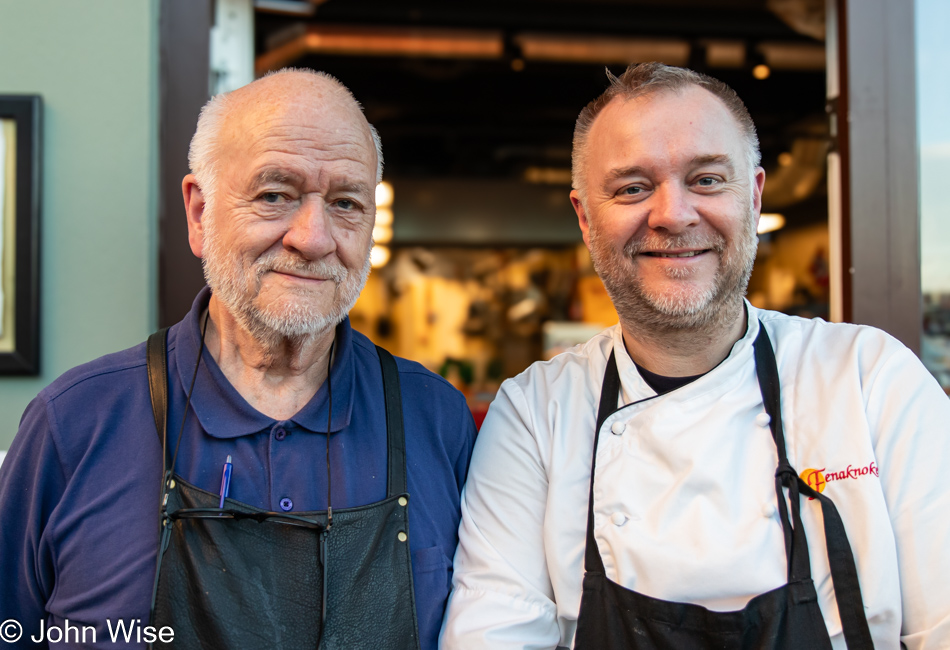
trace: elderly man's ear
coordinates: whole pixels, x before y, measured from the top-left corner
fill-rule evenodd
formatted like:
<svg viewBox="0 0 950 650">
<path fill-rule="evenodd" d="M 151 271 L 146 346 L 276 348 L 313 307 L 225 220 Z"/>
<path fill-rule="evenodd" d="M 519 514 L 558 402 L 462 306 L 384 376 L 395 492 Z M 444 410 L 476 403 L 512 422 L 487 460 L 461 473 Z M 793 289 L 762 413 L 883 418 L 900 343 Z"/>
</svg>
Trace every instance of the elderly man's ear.
<svg viewBox="0 0 950 650">
<path fill-rule="evenodd" d="M 192 252 L 196 257 L 201 258 L 203 254 L 203 217 L 205 206 L 205 202 L 202 191 L 198 184 L 194 174 L 188 174 L 182 180 L 182 191 L 188 224 L 189 242 Z"/>
</svg>

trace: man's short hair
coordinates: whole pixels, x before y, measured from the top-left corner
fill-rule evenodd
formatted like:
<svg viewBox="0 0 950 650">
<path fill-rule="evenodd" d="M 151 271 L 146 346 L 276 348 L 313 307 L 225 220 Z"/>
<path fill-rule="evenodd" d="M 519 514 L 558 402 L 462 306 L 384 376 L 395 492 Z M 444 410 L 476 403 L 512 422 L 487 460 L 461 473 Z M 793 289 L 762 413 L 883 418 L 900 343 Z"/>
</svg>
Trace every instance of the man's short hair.
<svg viewBox="0 0 950 650">
<path fill-rule="evenodd" d="M 761 158 L 758 139 L 754 124 L 745 105 L 732 88 L 715 78 L 688 69 L 652 62 L 630 65 L 620 77 L 615 76 L 608 69 L 607 74 L 610 84 L 604 93 L 589 103 L 581 112 L 576 122 L 573 139 L 572 162 L 572 186 L 578 192 L 582 201 L 586 201 L 586 163 L 589 132 L 597 116 L 611 101 L 618 97 L 627 100 L 663 91 L 678 91 L 691 86 L 697 86 L 705 89 L 720 99 L 735 118 L 745 139 L 750 173 L 759 165 Z"/>
<path fill-rule="evenodd" d="M 217 183 L 216 155 L 222 125 L 231 108 L 231 93 L 222 93 L 213 97 L 202 107 L 195 132 L 191 140 L 188 155 L 189 166 L 196 179 L 207 205 L 212 205 Z M 305 68 L 285 68 L 265 74 L 263 78 L 283 73 L 294 72 L 308 74 L 325 81 L 339 95 L 351 101 L 362 111 L 361 106 L 349 90 L 336 78 L 324 72 Z M 381 140 L 375 128 L 368 123 L 377 156 L 376 183 L 382 181 L 383 159 Z"/>
</svg>

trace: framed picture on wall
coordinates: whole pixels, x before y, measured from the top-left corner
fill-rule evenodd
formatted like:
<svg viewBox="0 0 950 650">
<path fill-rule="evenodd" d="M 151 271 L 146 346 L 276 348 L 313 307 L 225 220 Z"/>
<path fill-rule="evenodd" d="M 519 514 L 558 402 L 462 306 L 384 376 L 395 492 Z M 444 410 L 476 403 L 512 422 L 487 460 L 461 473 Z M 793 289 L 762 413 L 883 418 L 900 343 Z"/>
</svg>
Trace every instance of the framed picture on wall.
<svg viewBox="0 0 950 650">
<path fill-rule="evenodd" d="M 0 95 L 0 375 L 39 375 L 39 222 L 40 206 L 41 98 L 37 95 Z"/>
</svg>

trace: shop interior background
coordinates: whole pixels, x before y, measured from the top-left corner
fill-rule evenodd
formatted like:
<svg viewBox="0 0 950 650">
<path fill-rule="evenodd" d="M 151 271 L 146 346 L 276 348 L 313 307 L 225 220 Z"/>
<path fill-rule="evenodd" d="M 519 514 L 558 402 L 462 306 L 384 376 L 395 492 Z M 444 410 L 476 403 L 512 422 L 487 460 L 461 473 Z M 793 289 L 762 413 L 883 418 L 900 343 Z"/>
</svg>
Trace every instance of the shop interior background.
<svg viewBox="0 0 950 650">
<path fill-rule="evenodd" d="M 381 244 L 391 215 L 388 263 L 376 269 L 353 316 L 354 324 L 375 340 L 444 374 L 465 390 L 478 414 L 502 379 L 613 322 L 615 317 L 590 266 L 568 198 L 570 140 L 576 114 L 606 86 L 605 68 L 619 74 L 630 61 L 658 60 L 705 70 L 732 85 L 747 102 L 760 131 L 767 178 L 765 210 L 784 217 L 785 227 L 763 235 L 749 296 L 755 304 L 794 313 L 841 318 L 834 295 L 847 265 L 835 264 L 834 184 L 828 184 L 828 159 L 836 157 L 831 93 L 835 29 L 825 21 L 834 8 L 818 0 L 517 0 L 479 2 L 336 0 L 101 0 L 89 4 L 60 0 L 0 1 L 0 93 L 41 94 L 44 104 L 41 270 L 41 374 L 35 377 L 0 377 L 0 450 L 9 448 L 26 404 L 60 373 L 100 355 L 139 343 L 156 327 L 177 321 L 202 283 L 200 265 L 187 248 L 179 187 L 198 110 L 210 94 L 248 82 L 265 70 L 289 64 L 327 70 L 351 87 L 382 134 L 393 201 L 389 213 L 381 210 Z M 921 296 L 911 278 L 892 274 L 901 258 L 888 252 L 917 221 L 916 203 L 904 210 L 902 178 L 917 179 L 903 157 L 884 177 L 862 161 L 889 159 L 890 144 L 909 140 L 892 122 L 861 113 L 883 139 L 873 155 L 853 155 L 852 202 L 873 194 L 875 203 L 853 211 L 851 225 L 888 222 L 886 239 L 859 245 L 875 255 L 856 264 L 862 301 L 854 319 L 896 331 L 885 318 L 905 285 L 914 299 L 897 310 L 920 322 L 915 303 L 923 303 L 923 345 L 900 333 L 946 387 L 950 384 L 947 200 L 941 190 L 950 159 L 947 124 L 950 9 L 942 0 L 915 0 L 917 36 L 888 26 L 911 14 L 905 3 L 887 3 L 887 21 L 865 3 L 838 1 L 878 34 L 896 33 L 904 49 L 916 51 L 922 229 Z M 874 60 L 871 73 L 888 85 L 869 98 L 891 112 L 893 87 L 914 76 L 886 76 L 914 66 L 902 57 L 878 58 L 884 39 L 873 35 L 865 45 L 851 41 L 848 67 Z M 867 297 L 884 305 L 885 314 L 868 314 Z"/>
<path fill-rule="evenodd" d="M 829 251 L 826 162 L 831 140 L 826 106 L 824 2 L 715 0 L 711 1 L 598 2 L 521 0 L 469 3 L 327 0 L 322 3 L 257 1 L 253 18 L 255 75 L 288 65 L 328 71 L 351 88 L 382 137 L 386 163 L 384 201 L 376 227 L 376 266 L 351 318 L 355 327 L 396 354 L 420 361 L 464 390 L 479 420 L 501 381 L 615 323 L 617 317 L 591 264 L 569 201 L 571 137 L 578 111 L 607 86 L 606 69 L 619 75 L 629 62 L 656 60 L 704 71 L 730 84 L 746 102 L 758 127 L 767 179 L 762 202 L 770 232 L 763 232 L 749 294 L 754 305 L 806 316 L 829 317 Z M 227 30 L 227 3 L 218 3 L 217 30 Z M 218 65 L 216 81 L 227 84 L 228 68 Z"/>
</svg>

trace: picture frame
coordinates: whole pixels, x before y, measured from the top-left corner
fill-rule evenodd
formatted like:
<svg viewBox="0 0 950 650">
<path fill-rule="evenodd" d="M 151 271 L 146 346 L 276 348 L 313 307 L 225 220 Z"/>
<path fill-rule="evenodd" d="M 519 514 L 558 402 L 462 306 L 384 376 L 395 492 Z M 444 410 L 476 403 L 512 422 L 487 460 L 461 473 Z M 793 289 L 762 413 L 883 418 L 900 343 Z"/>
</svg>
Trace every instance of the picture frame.
<svg viewBox="0 0 950 650">
<path fill-rule="evenodd" d="M 0 95 L 0 375 L 38 375 L 40 371 L 39 325 L 40 319 L 39 265 L 40 260 L 41 136 L 42 102 L 40 95 Z"/>
</svg>

